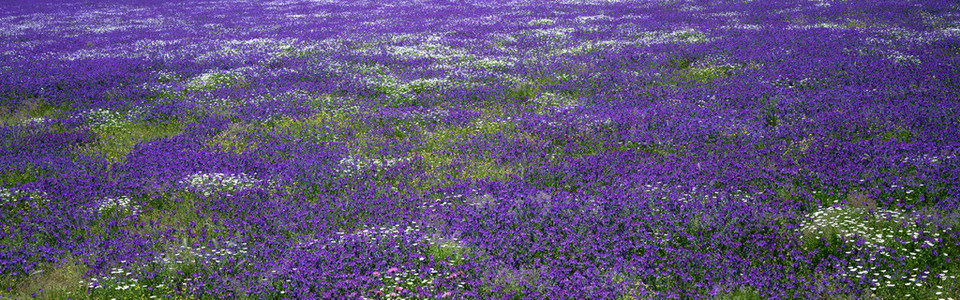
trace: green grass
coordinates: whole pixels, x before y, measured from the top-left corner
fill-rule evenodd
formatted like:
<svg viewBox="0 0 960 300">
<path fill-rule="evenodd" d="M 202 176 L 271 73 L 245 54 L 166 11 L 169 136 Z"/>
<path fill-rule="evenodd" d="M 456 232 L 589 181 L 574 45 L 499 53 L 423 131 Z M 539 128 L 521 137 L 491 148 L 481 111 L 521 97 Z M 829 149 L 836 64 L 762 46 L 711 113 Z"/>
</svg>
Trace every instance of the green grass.
<svg viewBox="0 0 960 300">
<path fill-rule="evenodd" d="M 111 162 L 118 162 L 123 161 L 128 153 L 139 143 L 159 138 L 176 136 L 182 133 L 182 128 L 187 120 L 171 120 L 164 123 L 149 124 L 124 122 L 116 126 L 99 126 L 92 129 L 98 136 L 96 142 L 81 147 L 77 149 L 79 153 L 92 156 L 100 156 Z"/>
<path fill-rule="evenodd" d="M 617 274 L 612 279 L 612 283 L 625 285 L 625 289 L 622 294 L 615 299 L 619 300 L 643 300 L 654 299 L 653 295 L 648 294 L 650 290 L 648 286 L 643 281 L 624 274 Z"/>
<path fill-rule="evenodd" d="M 423 167 L 423 171 L 429 178 L 424 181 L 417 180 L 412 183 L 417 189 L 426 191 L 434 188 L 446 186 L 458 180 L 473 179 L 481 179 L 501 181 L 507 179 L 516 172 L 513 166 L 499 164 L 491 158 L 485 158 L 481 155 L 476 155 L 467 161 L 458 161 L 463 167 L 459 169 L 449 168 L 455 159 L 460 159 L 461 150 L 457 146 L 464 143 L 472 136 L 502 136 L 509 137 L 517 134 L 514 124 L 504 121 L 495 121 L 481 119 L 468 125 L 460 126 L 448 126 L 426 134 L 421 145 L 415 150 L 414 155 L 419 156 Z"/>
<path fill-rule="evenodd" d="M 540 275 L 540 270 L 525 268 L 522 267 L 518 269 L 503 266 L 498 269 L 492 278 L 485 278 L 480 287 L 480 294 L 489 297 L 503 297 L 503 295 L 513 295 L 508 299 L 526 299 L 529 297 L 523 293 L 523 289 L 540 289 L 541 287 L 537 286 L 538 281 L 542 279 Z"/>
<path fill-rule="evenodd" d="M 667 77 L 654 83 L 655 85 L 676 87 L 685 86 L 691 83 L 708 83 L 715 80 L 728 77 L 736 70 L 731 67 L 705 66 L 692 66 L 693 62 L 688 60 L 678 59 L 671 63 L 675 69 L 674 74 Z"/>
<path fill-rule="evenodd" d="M 61 116 L 66 109 L 65 107 L 52 104 L 43 99 L 32 98 L 24 100 L 18 107 L 13 108 L 0 106 L 0 124 L 5 124 L 9 125 L 20 124 L 30 121 L 31 119 L 46 118 L 55 118 Z"/>
<path fill-rule="evenodd" d="M 311 97 L 307 104 L 318 112 L 306 117 L 298 118 L 282 117 L 278 119 L 265 122 L 249 123 L 234 122 L 207 142 L 207 148 L 240 154 L 255 149 L 259 143 L 263 142 L 277 134 L 289 134 L 291 138 L 307 140 L 316 142 L 343 141 L 347 142 L 345 137 L 334 132 L 344 129 L 358 131 L 362 134 L 367 129 L 356 119 L 358 113 L 348 108 L 353 104 L 353 100 L 340 98 L 334 99 L 333 95 L 322 95 Z M 336 106 L 333 102 L 339 102 Z"/>
<path fill-rule="evenodd" d="M 45 168 L 35 166 L 29 163 L 25 163 L 27 164 L 13 168 L 2 171 L 0 171 L 0 187 L 13 187 L 21 185 L 25 183 L 35 182 L 37 180 L 45 176 L 50 174 L 50 171 Z"/>
<path fill-rule="evenodd" d="M 764 300 L 765 298 L 751 288 L 741 288 L 717 295 L 712 299 L 719 300 Z"/>
<path fill-rule="evenodd" d="M 83 276 L 87 271 L 87 267 L 73 258 L 64 258 L 59 264 L 46 265 L 40 268 L 40 272 L 24 277 L 14 277 L 7 275 L 0 278 L 0 298 L 11 297 L 17 299 L 30 299 L 32 294 L 37 294 L 37 299 L 64 299 L 68 298 L 75 299 L 82 299 L 83 290 L 80 282 L 84 279 Z M 37 292 L 42 289 L 42 292 Z"/>
<path fill-rule="evenodd" d="M 256 148 L 256 142 L 248 140 L 245 136 L 246 133 L 250 131 L 251 124 L 235 123 L 231 123 L 227 128 L 207 141 L 207 145 L 210 149 L 239 154 Z"/>
</svg>

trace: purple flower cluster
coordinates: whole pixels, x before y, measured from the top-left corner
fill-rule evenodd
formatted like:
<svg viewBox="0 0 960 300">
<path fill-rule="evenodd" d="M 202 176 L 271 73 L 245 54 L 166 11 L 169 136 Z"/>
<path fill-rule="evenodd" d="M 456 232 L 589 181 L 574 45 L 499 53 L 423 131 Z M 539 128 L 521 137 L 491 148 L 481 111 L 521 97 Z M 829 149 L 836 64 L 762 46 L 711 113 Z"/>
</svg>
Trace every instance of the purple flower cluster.
<svg viewBox="0 0 960 300">
<path fill-rule="evenodd" d="M 500 1 L 141 0 L 137 1 L 33 1 L 0 5 L 0 297 L 117 298 L 537 299 L 894 298 L 960 299 L 960 68 L 960 6 L 949 0 L 672 1 L 596 0 Z"/>
</svg>

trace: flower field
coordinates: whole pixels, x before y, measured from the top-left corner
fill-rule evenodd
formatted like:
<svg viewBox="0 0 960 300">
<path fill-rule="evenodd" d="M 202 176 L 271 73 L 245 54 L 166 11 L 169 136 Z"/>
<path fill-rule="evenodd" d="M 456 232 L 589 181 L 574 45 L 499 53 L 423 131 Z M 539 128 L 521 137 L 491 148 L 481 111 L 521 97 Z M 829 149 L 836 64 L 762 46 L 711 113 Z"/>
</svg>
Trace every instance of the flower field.
<svg viewBox="0 0 960 300">
<path fill-rule="evenodd" d="M 960 3 L 952 0 L 380 0 L 296 0 L 62 1 L 38 0 L 0 2 L 0 299 L 900 299 L 960 299 L 960 78 Z"/>
</svg>

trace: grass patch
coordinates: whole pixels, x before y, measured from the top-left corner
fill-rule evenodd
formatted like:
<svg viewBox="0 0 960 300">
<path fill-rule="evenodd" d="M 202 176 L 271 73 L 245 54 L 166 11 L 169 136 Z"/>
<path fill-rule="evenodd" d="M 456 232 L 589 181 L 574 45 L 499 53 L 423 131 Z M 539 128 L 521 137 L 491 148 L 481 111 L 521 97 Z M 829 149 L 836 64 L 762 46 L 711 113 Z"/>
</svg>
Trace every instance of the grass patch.
<svg viewBox="0 0 960 300">
<path fill-rule="evenodd" d="M 488 279 L 485 277 L 480 288 L 481 295 L 485 295 L 490 298 L 509 299 L 526 299 L 530 296 L 524 294 L 524 289 L 536 289 L 541 288 L 539 284 L 542 278 L 540 274 L 541 270 L 522 267 L 518 268 L 507 267 L 503 266 L 496 270 L 493 277 Z M 507 298 L 508 294 L 511 297 Z"/>
<path fill-rule="evenodd" d="M 27 163 L 18 169 L 8 169 L 0 172 L 0 187 L 13 187 L 21 185 L 25 183 L 35 182 L 37 180 L 50 173 L 50 171 L 44 168 L 36 166 L 30 163 Z"/>
<path fill-rule="evenodd" d="M 419 156 L 424 167 L 424 172 L 430 179 L 413 183 L 421 190 L 428 190 L 432 188 L 445 186 L 448 181 L 454 181 L 474 179 L 481 179 L 501 181 L 509 178 L 516 173 L 512 166 L 498 164 L 493 158 L 484 158 L 480 155 L 471 155 L 475 157 L 466 161 L 456 160 L 465 149 L 458 147 L 474 137 L 484 136 L 489 137 L 513 137 L 516 133 L 516 125 L 510 122 L 504 121 L 495 122 L 482 119 L 476 121 L 469 125 L 448 127 L 426 134 L 424 141 L 413 154 Z M 451 168 L 455 162 L 460 165 L 456 168 Z"/>
<path fill-rule="evenodd" d="M 183 121 L 171 120 L 166 123 L 152 124 L 130 123 L 122 123 L 115 126 L 102 126 L 94 127 L 92 131 L 96 133 L 98 137 L 96 142 L 82 147 L 78 149 L 80 153 L 92 156 L 101 156 L 111 162 L 119 162 L 125 159 L 126 156 L 138 143 L 151 140 L 178 135 L 182 133 Z"/>
<path fill-rule="evenodd" d="M 30 98 L 21 102 L 19 107 L 13 108 L 0 106 L 0 122 L 9 125 L 26 123 L 27 122 L 40 121 L 44 118 L 59 117 L 63 112 L 63 108 L 59 106 L 51 104 L 42 98 Z"/>
<path fill-rule="evenodd" d="M 252 127 L 248 124 L 236 123 L 230 123 L 228 127 L 206 142 L 209 149 L 231 152 L 238 154 L 255 148 L 256 144 L 246 139 L 245 134 Z"/>
<path fill-rule="evenodd" d="M 693 63 L 682 60 L 678 60 L 672 63 L 676 69 L 674 74 L 654 83 L 659 86 L 669 86 L 676 87 L 681 86 L 685 83 L 707 83 L 719 79 L 729 77 L 735 68 L 729 67 L 707 66 L 694 66 Z"/>
<path fill-rule="evenodd" d="M 766 299 L 753 289 L 748 287 L 744 287 L 716 295 L 713 299 L 716 300 L 762 300 Z"/>
<path fill-rule="evenodd" d="M 301 118 L 294 118 L 283 116 L 278 119 L 257 123 L 246 123 L 234 122 L 207 142 L 206 146 L 210 149 L 225 151 L 239 154 L 256 148 L 260 141 L 274 138 L 276 134 L 284 134 L 296 139 L 318 142 L 340 141 L 345 139 L 344 135 L 336 133 L 346 128 L 358 129 L 362 127 L 360 122 L 356 119 L 357 113 L 352 107 L 353 100 L 345 98 L 337 98 L 333 95 L 325 94 L 315 97 L 310 97 L 307 104 L 317 112 L 309 116 Z"/>
<path fill-rule="evenodd" d="M 702 82 L 700 83 L 707 82 L 727 76 L 727 70 L 723 68 L 717 67 L 697 67 L 687 69 L 679 75 L 678 75 L 677 79 L 687 81 Z"/>
<path fill-rule="evenodd" d="M 87 270 L 86 266 L 69 257 L 56 264 L 49 265 L 40 268 L 33 274 L 25 277 L 17 278 L 6 275 L 0 279 L 0 298 L 29 299 L 64 299 L 69 298 L 74 299 L 83 298 L 83 276 Z"/>
<path fill-rule="evenodd" d="M 639 279 L 632 278 L 624 274 L 616 274 L 612 279 L 612 283 L 616 285 L 623 284 L 624 288 L 623 293 L 616 298 L 618 300 L 641 300 L 654 299 L 654 296 L 650 294 L 649 287 Z"/>
<path fill-rule="evenodd" d="M 917 135 L 914 131 L 909 129 L 902 126 L 896 126 L 890 130 L 885 131 L 877 137 L 882 141 L 889 141 L 893 140 L 906 141 L 911 141 Z"/>
</svg>

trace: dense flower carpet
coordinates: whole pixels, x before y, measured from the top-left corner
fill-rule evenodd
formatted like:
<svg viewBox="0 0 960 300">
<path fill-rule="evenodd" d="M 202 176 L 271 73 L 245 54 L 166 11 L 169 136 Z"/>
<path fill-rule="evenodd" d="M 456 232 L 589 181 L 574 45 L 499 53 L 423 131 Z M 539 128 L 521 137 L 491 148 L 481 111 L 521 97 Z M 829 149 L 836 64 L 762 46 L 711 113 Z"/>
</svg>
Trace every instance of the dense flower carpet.
<svg viewBox="0 0 960 300">
<path fill-rule="evenodd" d="M 960 299 L 960 71 L 960 3 L 952 0 L 291 0 L 67 1 L 35 0 L 0 2 L 0 299 L 883 299 Z"/>
</svg>

